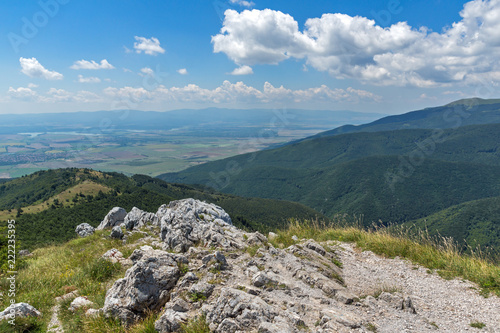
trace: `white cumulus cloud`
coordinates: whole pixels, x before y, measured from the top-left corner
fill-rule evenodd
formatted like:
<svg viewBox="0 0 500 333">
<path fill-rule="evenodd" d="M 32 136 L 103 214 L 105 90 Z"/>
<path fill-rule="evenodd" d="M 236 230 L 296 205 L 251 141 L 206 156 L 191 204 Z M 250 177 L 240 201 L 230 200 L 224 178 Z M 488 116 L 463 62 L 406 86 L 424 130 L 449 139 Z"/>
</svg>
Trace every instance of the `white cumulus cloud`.
<svg viewBox="0 0 500 333">
<path fill-rule="evenodd" d="M 39 98 L 38 97 L 37 93 L 30 88 L 22 87 L 17 88 L 9 87 L 8 92 L 7 92 L 9 97 L 20 100 L 25 101 L 35 101 Z"/>
<path fill-rule="evenodd" d="M 176 71 L 178 72 L 178 73 L 182 75 L 187 75 L 188 73 L 188 72 L 186 68 L 182 68 Z"/>
<path fill-rule="evenodd" d="M 55 71 L 48 70 L 41 65 L 36 58 L 25 58 L 21 57 L 20 60 L 21 68 L 21 72 L 27 76 L 32 77 L 43 78 L 49 80 L 59 80 L 63 79 L 63 75 Z"/>
<path fill-rule="evenodd" d="M 141 69 L 139 75 L 144 76 L 150 75 L 150 76 L 154 74 L 154 72 L 151 68 L 145 67 Z"/>
<path fill-rule="evenodd" d="M 84 69 L 92 70 L 107 69 L 114 69 L 115 67 L 109 63 L 106 59 L 102 59 L 100 63 L 95 62 L 94 60 L 90 61 L 84 60 L 75 61 L 75 62 L 70 68 L 75 70 Z"/>
<path fill-rule="evenodd" d="M 243 65 L 233 70 L 230 74 L 233 75 L 246 75 L 253 74 L 253 70 L 250 66 L 246 65 Z"/>
<path fill-rule="evenodd" d="M 100 78 L 96 77 L 83 77 L 82 75 L 78 75 L 78 82 L 83 83 L 99 83 L 101 82 Z"/>
<path fill-rule="evenodd" d="M 145 54 L 152 55 L 162 54 L 166 51 L 160 46 L 160 42 L 157 38 L 153 37 L 149 39 L 142 37 L 135 36 L 135 38 L 137 42 L 134 43 L 134 48 L 138 54 L 144 52 Z"/>
<path fill-rule="evenodd" d="M 212 37 L 214 52 L 223 52 L 238 65 L 276 64 L 290 58 L 304 59 L 307 66 L 326 72 L 337 78 L 350 78 L 378 85 L 414 86 L 421 87 L 446 86 L 455 83 L 500 82 L 500 0 L 474 0 L 465 4 L 460 14 L 461 20 L 440 32 L 433 32 L 424 27 L 416 29 L 405 22 L 399 22 L 385 28 L 376 25 L 375 21 L 364 17 L 341 14 L 324 14 L 320 17 L 306 20 L 303 30 L 299 30 L 299 23 L 290 15 L 270 9 L 237 11 L 228 9 L 220 33 Z"/>
</svg>

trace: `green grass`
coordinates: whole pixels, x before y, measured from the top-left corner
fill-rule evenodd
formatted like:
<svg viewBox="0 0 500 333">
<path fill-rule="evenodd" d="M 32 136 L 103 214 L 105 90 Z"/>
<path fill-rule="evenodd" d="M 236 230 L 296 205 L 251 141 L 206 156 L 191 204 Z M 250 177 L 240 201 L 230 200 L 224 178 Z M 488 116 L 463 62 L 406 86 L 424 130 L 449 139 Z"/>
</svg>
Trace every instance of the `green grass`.
<svg viewBox="0 0 500 333">
<path fill-rule="evenodd" d="M 485 327 L 487 325 L 481 322 L 473 322 L 471 323 L 470 324 L 471 327 L 481 329 Z"/>
<path fill-rule="evenodd" d="M 121 241 L 101 237 L 108 232 L 98 230 L 94 235 L 84 238 L 75 239 L 64 244 L 37 249 L 33 252 L 34 256 L 26 259 L 24 268 L 20 269 L 17 276 L 17 288 L 16 301 L 29 303 L 40 311 L 43 316 L 32 320 L 45 327 L 51 316 L 51 308 L 54 304 L 55 297 L 63 295 L 66 291 L 76 288 L 82 296 L 86 296 L 102 308 L 106 291 L 112 282 L 124 274 L 124 269 L 116 265 L 97 259 L 112 247 L 123 251 L 124 247 Z M 0 303 L 0 308 L 5 309 L 8 305 L 8 299 L 4 297 Z M 0 280 L 3 289 L 7 282 L 3 275 Z"/>
<path fill-rule="evenodd" d="M 294 234 L 300 238 L 313 239 L 320 241 L 334 240 L 354 243 L 363 250 L 369 250 L 381 255 L 391 258 L 398 256 L 406 258 L 415 263 L 436 271 L 441 276 L 448 279 L 460 277 L 475 283 L 480 287 L 482 294 L 486 296 L 491 292 L 500 296 L 500 266 L 486 259 L 479 253 L 464 254 L 455 243 L 446 238 L 437 239 L 428 237 L 424 232 L 416 236 L 400 230 L 396 231 L 385 228 L 371 231 L 367 231 L 356 227 L 324 227 L 315 222 L 303 222 L 293 221 L 289 227 L 278 232 L 278 237 L 272 241 L 274 246 L 286 247 L 294 243 L 291 238 Z"/>
<path fill-rule="evenodd" d="M 197 317 L 190 320 L 189 320 L 187 324 L 185 324 L 181 325 L 181 333 L 210 333 L 210 329 L 206 321 L 206 319 L 204 315 Z"/>
</svg>

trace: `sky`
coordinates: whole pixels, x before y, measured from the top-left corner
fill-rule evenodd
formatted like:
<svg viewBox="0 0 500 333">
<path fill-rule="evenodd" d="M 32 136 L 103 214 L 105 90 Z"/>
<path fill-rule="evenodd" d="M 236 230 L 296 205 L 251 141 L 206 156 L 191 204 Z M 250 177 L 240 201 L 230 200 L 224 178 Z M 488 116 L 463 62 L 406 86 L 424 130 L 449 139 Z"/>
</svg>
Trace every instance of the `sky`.
<svg viewBox="0 0 500 333">
<path fill-rule="evenodd" d="M 50 0 L 30 1 L 4 0 L 0 5 L 0 114 L 89 111 L 124 109 L 162 111 L 186 108 L 288 108 L 345 110 L 397 114 L 471 97 L 498 98 L 500 77 L 500 0 L 449 1 L 439 0 L 319 0 L 315 1 L 277 0 L 271 1 L 251 0 L 142 0 Z"/>
</svg>

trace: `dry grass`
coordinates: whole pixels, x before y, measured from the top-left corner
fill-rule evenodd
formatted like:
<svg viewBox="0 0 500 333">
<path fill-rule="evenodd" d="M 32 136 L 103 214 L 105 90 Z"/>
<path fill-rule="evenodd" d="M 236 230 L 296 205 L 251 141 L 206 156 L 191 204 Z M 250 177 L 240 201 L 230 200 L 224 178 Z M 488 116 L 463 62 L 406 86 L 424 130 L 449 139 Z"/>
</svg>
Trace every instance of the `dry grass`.
<svg viewBox="0 0 500 333">
<path fill-rule="evenodd" d="M 276 246 L 288 246 L 294 243 L 291 236 L 295 235 L 299 238 L 310 238 L 320 241 L 333 240 L 356 243 L 362 250 L 369 250 L 380 255 L 392 258 L 397 256 L 409 259 L 414 263 L 419 264 L 437 272 L 444 278 L 460 277 L 478 284 L 482 292 L 486 296 L 491 292 L 495 293 L 500 296 L 500 266 L 488 259 L 479 251 L 468 254 L 463 253 L 456 244 L 448 238 L 431 238 L 425 232 L 411 233 L 401 229 L 380 228 L 376 230 L 369 231 L 356 227 L 346 227 L 324 226 L 317 222 L 304 222 L 292 221 L 288 229 L 277 232 L 278 236 L 272 243 Z"/>
<path fill-rule="evenodd" d="M 57 199 L 59 203 L 66 207 L 72 206 L 75 204 L 71 201 L 75 195 L 81 193 L 85 195 L 90 195 L 95 196 L 101 191 L 106 194 L 112 190 L 108 187 L 91 181 L 86 180 L 81 183 L 62 192 L 56 195 L 45 201 L 38 204 L 25 207 L 22 208 L 24 213 L 31 214 L 35 214 L 48 209 L 55 201 Z M 0 220 L 7 220 L 14 219 L 17 213 L 17 209 L 13 209 L 9 212 L 8 210 L 0 211 Z"/>
</svg>

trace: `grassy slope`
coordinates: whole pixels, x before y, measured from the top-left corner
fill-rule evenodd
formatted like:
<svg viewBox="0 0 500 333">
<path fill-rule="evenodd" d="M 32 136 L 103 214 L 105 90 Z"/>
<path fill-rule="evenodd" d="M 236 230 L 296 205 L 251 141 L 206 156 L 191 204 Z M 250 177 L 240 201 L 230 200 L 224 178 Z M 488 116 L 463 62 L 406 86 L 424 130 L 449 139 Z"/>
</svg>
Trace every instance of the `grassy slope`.
<svg viewBox="0 0 500 333">
<path fill-rule="evenodd" d="M 414 225 L 422 229 L 427 229 L 430 235 L 436 235 L 438 234 L 450 236 L 459 241 L 465 243 L 473 249 L 480 245 L 482 250 L 486 251 L 487 248 L 500 249 L 500 197 L 494 197 L 466 202 L 458 205 L 453 206 L 416 221 L 406 224 L 410 226 Z"/>
</svg>

